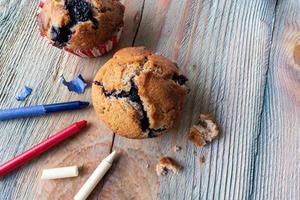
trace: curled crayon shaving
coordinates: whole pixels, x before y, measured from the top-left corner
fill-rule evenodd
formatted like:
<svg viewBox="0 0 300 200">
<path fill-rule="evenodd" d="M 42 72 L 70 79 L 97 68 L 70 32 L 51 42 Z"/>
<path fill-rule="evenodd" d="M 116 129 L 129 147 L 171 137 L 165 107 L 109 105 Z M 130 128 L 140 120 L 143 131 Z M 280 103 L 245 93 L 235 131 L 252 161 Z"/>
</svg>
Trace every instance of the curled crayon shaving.
<svg viewBox="0 0 300 200">
<path fill-rule="evenodd" d="M 81 74 L 79 74 L 77 78 L 73 80 L 69 81 L 66 81 L 64 77 L 62 76 L 61 75 L 62 80 L 62 84 L 66 86 L 67 87 L 69 91 L 72 91 L 77 93 L 80 94 L 84 93 L 86 86 L 87 88 L 87 84 L 84 80 Z"/>
<path fill-rule="evenodd" d="M 18 96 L 16 98 L 17 101 L 24 101 L 32 92 L 32 88 L 25 86 L 24 86 L 22 90 Z"/>
</svg>

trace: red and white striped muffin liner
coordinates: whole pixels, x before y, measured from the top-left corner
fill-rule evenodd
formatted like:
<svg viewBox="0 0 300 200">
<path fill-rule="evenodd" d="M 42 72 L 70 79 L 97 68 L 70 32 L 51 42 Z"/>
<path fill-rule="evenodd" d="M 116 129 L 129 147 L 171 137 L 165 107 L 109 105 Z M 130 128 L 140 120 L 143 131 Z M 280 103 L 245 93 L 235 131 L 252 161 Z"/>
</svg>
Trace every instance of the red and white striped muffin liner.
<svg viewBox="0 0 300 200">
<path fill-rule="evenodd" d="M 121 27 L 118 32 L 115 33 L 111 39 L 102 44 L 98 45 L 95 47 L 91 49 L 72 49 L 65 47 L 63 47 L 64 50 L 75 55 L 82 57 L 89 58 L 93 58 L 101 56 L 106 54 L 111 50 L 116 47 L 120 39 L 122 33 L 123 27 Z M 39 4 L 39 8 L 41 9 L 44 5 L 44 0 L 41 0 Z M 45 34 L 41 32 L 40 31 L 40 35 L 45 38 Z M 53 45 L 53 42 L 51 42 L 49 43 Z"/>
<path fill-rule="evenodd" d="M 120 28 L 120 30 L 109 40 L 104 43 L 97 46 L 91 49 L 72 49 L 65 47 L 63 49 L 68 52 L 81 57 L 86 57 L 93 58 L 101 56 L 106 54 L 111 50 L 116 47 L 120 39 L 122 32 L 122 28 Z"/>
</svg>

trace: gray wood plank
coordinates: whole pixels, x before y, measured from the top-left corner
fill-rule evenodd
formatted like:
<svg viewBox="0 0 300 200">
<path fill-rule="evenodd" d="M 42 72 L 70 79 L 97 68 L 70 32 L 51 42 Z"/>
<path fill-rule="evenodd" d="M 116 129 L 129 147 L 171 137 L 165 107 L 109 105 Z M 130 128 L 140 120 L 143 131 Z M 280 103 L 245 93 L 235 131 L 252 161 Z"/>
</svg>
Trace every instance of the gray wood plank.
<svg viewBox="0 0 300 200">
<path fill-rule="evenodd" d="M 300 86 L 299 79 L 300 75 L 299 70 L 300 64 L 299 60 L 300 56 L 299 52 L 300 36 L 300 0 L 286 0 L 288 1 L 279 0 L 277 5 L 274 32 L 271 48 L 269 69 L 263 113 L 262 118 L 261 133 L 256 141 L 258 145 L 255 169 L 254 199 L 288 199 L 292 200 L 300 199 L 300 189 L 299 185 L 300 181 L 300 138 L 299 134 L 300 114 L 299 108 L 300 104 Z"/>
<path fill-rule="evenodd" d="M 298 87 L 299 55 L 293 51 L 299 40 L 299 0 L 280 1 L 277 4 L 274 36 L 272 39 L 276 0 L 230 1 L 220 0 L 216 1 L 202 0 L 185 1 L 173 0 L 146 0 L 141 24 L 134 45 L 143 45 L 177 61 L 184 72 L 189 76 L 191 89 L 181 123 L 167 135 L 153 140 L 135 141 L 116 137 L 114 147 L 123 152 L 121 158 L 112 170 L 103 187 L 99 187 L 94 196 L 104 199 L 248 199 L 253 197 L 257 199 L 299 199 L 299 168 L 297 127 L 299 115 L 297 111 L 299 100 L 297 91 Z M 97 70 L 111 55 L 98 59 L 80 59 L 50 47 L 37 35 L 35 19 L 37 1 L 0 1 L 0 108 L 28 105 L 47 102 L 65 101 L 73 99 L 90 100 L 89 91 L 82 96 L 70 93 L 60 85 L 59 77 L 63 73 L 69 80 L 81 72 L 90 82 Z M 3 162 L 72 122 L 82 118 L 88 118 L 95 125 L 85 132 L 86 136 L 77 137 L 13 173 L 0 181 L 0 199 L 44 199 L 56 197 L 62 199 L 75 192 L 80 185 L 73 182 L 41 182 L 38 178 L 41 168 L 88 161 L 90 166 L 85 175 L 78 180 L 81 184 L 96 163 L 95 156 L 100 160 L 108 153 L 112 140 L 110 131 L 98 121 L 91 109 L 84 112 L 65 113 L 47 117 L 0 123 L 0 162 Z M 206 111 L 213 112 L 221 124 L 222 134 L 221 139 L 200 150 L 186 141 L 186 133 L 191 123 L 196 121 L 198 114 Z M 160 156 L 165 154 L 173 156 L 185 166 L 184 172 L 178 176 L 170 176 L 158 179 L 154 172 L 156 161 Z M 127 8 L 127 27 L 120 46 L 131 46 L 140 18 L 140 10 L 143 2 L 125 1 Z M 24 84 L 35 87 L 33 95 L 23 103 L 16 102 L 14 98 Z M 182 146 L 184 151 L 173 153 L 172 147 L 176 144 Z M 206 158 L 203 167 L 199 162 L 199 157 L 202 153 Z M 269 64 L 268 85 L 265 84 Z M 272 40 L 271 53 L 269 51 Z"/>
<path fill-rule="evenodd" d="M 86 119 L 91 123 L 89 127 L 79 135 L 50 151 L 44 155 L 30 162 L 25 166 L 0 179 L 0 200 L 17 199 L 65 199 L 66 193 L 70 199 L 79 188 L 98 162 L 109 153 L 112 143 L 112 132 L 100 122 L 91 108 L 84 110 L 57 114 L 36 118 L 0 122 L 0 164 L 20 153 L 59 130 L 80 119 Z M 38 8 L 38 1 L 15 0 L 9 1 L 0 1 L 0 108 L 6 108 L 67 101 L 74 100 L 85 100 L 90 101 L 90 88 L 82 95 L 71 93 L 61 84 L 60 76 L 63 74 L 67 80 L 75 78 L 80 72 L 90 84 L 98 68 L 111 57 L 112 53 L 98 59 L 84 59 L 68 54 L 48 45 L 46 40 L 41 38 L 37 30 L 36 16 Z M 82 164 L 86 163 L 85 173 L 75 181 L 58 182 L 52 181 L 42 182 L 39 177 L 43 168 L 49 167 L 64 166 L 68 164 Z M 123 36 L 119 48 L 131 45 L 139 22 L 138 15 L 142 4 L 137 1 L 123 1 L 126 6 L 125 25 Z M 24 102 L 16 102 L 15 97 L 20 91 L 24 84 L 33 88 L 33 94 Z"/>
<path fill-rule="evenodd" d="M 169 133 L 159 138 L 140 141 L 129 140 L 116 136 L 114 144 L 114 148 L 122 150 L 126 156 L 120 157 L 120 166 L 130 166 L 134 168 L 135 174 L 128 170 L 120 170 L 113 173 L 115 180 L 119 187 L 115 190 L 104 186 L 109 191 L 121 191 L 117 199 L 124 199 L 135 196 L 140 197 L 139 190 L 144 192 L 144 199 L 249 199 L 252 192 L 252 186 L 254 173 L 256 140 L 260 133 L 260 124 L 268 65 L 270 44 L 272 37 L 276 0 L 260 1 L 261 0 L 242 1 L 227 0 L 203 1 L 193 0 L 189 1 L 146 0 L 141 26 L 134 46 L 145 46 L 178 62 L 181 69 L 188 76 L 191 91 L 187 99 L 185 109 L 180 123 Z M 199 113 L 210 111 L 215 115 L 221 126 L 222 134 L 221 138 L 205 148 L 197 148 L 188 142 L 186 134 L 190 125 L 197 120 Z M 170 155 L 184 165 L 185 169 L 182 174 L 158 178 L 156 176 L 154 170 L 156 162 L 161 155 Z M 182 146 L 184 151 L 175 154 L 172 149 L 175 144 Z M 202 153 L 205 157 L 205 162 L 203 166 L 199 163 L 199 157 Z M 145 166 L 149 165 L 149 169 Z"/>
</svg>

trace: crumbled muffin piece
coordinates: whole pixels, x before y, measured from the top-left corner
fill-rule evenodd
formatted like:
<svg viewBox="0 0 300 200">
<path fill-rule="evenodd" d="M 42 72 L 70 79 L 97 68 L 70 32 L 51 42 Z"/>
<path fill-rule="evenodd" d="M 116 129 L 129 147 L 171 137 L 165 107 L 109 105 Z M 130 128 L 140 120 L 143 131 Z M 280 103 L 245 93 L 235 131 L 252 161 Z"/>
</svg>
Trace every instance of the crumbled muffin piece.
<svg viewBox="0 0 300 200">
<path fill-rule="evenodd" d="M 200 114 L 199 122 L 191 127 L 188 135 L 188 139 L 193 143 L 198 146 L 203 146 L 210 142 L 219 136 L 219 128 L 217 124 L 210 113 L 205 113 L 207 114 Z"/>
<path fill-rule="evenodd" d="M 163 176 L 167 175 L 168 171 L 171 170 L 175 173 L 177 174 L 183 167 L 180 165 L 175 161 L 172 158 L 168 157 L 161 157 L 159 161 L 156 166 L 156 172 L 158 176 Z"/>
<path fill-rule="evenodd" d="M 178 152 L 182 150 L 182 147 L 177 145 L 176 144 L 173 148 L 174 153 L 175 152 Z"/>
<path fill-rule="evenodd" d="M 205 157 L 202 153 L 199 158 L 200 165 L 203 165 L 205 162 Z"/>
</svg>

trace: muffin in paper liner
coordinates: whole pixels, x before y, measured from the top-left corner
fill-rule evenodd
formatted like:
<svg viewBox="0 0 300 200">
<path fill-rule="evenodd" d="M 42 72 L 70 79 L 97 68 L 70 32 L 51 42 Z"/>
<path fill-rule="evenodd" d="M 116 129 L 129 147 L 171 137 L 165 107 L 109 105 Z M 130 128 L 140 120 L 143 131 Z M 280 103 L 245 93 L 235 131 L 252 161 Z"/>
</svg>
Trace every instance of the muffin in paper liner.
<svg viewBox="0 0 300 200">
<path fill-rule="evenodd" d="M 93 58 L 105 55 L 106 54 L 111 50 L 116 47 L 120 39 L 122 32 L 122 28 L 117 32 L 115 36 L 111 37 L 113 38 L 109 40 L 103 44 L 98 45 L 98 46 L 91 49 L 72 49 L 65 47 L 63 49 L 68 52 L 81 57 L 86 57 Z"/>
<path fill-rule="evenodd" d="M 97 3 L 83 0 L 72 0 L 67 1 L 63 0 L 47 0 L 39 2 L 39 12 L 37 16 L 40 34 L 42 37 L 46 37 L 49 41 L 51 45 L 62 49 L 77 56 L 92 58 L 104 55 L 117 46 L 123 29 L 124 6 L 119 1 L 107 0 L 101 0 Z"/>
</svg>

